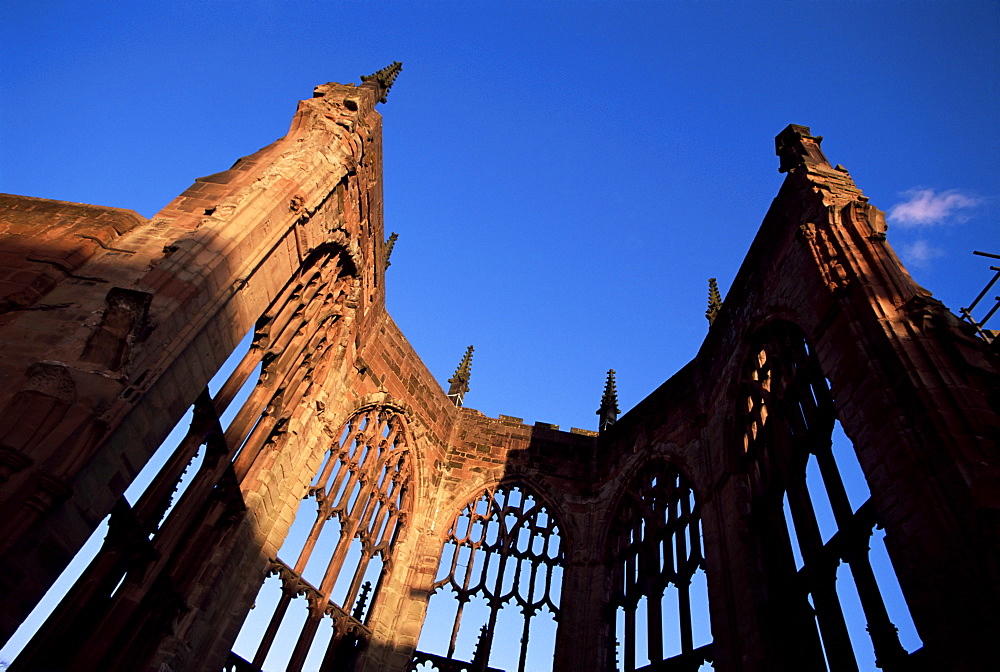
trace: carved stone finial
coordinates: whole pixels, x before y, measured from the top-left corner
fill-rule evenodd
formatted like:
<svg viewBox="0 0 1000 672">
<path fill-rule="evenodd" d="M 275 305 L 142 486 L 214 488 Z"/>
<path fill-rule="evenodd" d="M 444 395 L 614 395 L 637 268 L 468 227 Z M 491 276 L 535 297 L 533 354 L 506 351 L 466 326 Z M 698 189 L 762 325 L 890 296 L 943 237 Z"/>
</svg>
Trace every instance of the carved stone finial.
<svg viewBox="0 0 1000 672">
<path fill-rule="evenodd" d="M 358 621 L 362 620 L 367 604 L 367 600 L 372 588 L 372 585 L 370 581 L 366 581 L 361 588 L 360 594 L 357 600 L 355 608 L 352 613 L 352 617 Z"/>
<path fill-rule="evenodd" d="M 488 624 L 484 624 L 480 630 L 472 662 L 472 669 L 477 670 L 487 669 L 489 654 L 489 629 Z"/>
<path fill-rule="evenodd" d="M 390 258 L 395 244 L 398 238 L 398 234 L 396 232 L 392 232 L 390 236 L 386 241 L 385 254 L 385 267 L 387 268 L 391 265 Z"/>
<path fill-rule="evenodd" d="M 374 83 L 377 88 L 380 103 L 386 103 L 388 93 L 395 80 L 402 68 L 402 62 L 395 61 L 388 66 L 369 75 L 362 75 L 361 79 L 363 83 Z"/>
<path fill-rule="evenodd" d="M 610 369 L 607 374 L 607 379 L 600 407 L 596 412 L 599 416 L 599 431 L 603 432 L 616 422 L 619 412 L 614 369 Z"/>
<path fill-rule="evenodd" d="M 453 377 L 449 379 L 450 387 L 448 393 L 448 397 L 452 399 L 456 406 L 460 407 L 463 405 L 464 395 L 470 391 L 469 382 L 471 378 L 471 361 L 473 356 L 474 348 L 471 344 L 467 349 Z"/>
<path fill-rule="evenodd" d="M 800 166 L 807 165 L 830 165 L 820 147 L 822 136 L 812 136 L 809 127 L 791 124 L 775 137 L 776 154 L 780 157 L 779 173 L 789 172 Z"/>
<path fill-rule="evenodd" d="M 711 326 L 714 322 L 717 315 L 722 306 L 722 299 L 718 287 L 716 278 L 709 278 L 708 308 L 706 312 L 706 316 Z"/>
</svg>

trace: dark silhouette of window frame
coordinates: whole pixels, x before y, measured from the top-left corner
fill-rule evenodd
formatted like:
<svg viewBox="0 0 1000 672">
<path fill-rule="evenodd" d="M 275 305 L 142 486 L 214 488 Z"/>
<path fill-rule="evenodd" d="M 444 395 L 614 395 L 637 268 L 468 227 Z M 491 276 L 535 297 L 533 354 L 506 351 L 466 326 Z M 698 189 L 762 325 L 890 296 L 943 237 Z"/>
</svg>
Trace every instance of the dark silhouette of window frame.
<svg viewBox="0 0 1000 672">
<path fill-rule="evenodd" d="M 629 484 L 618 507 L 609 539 L 612 576 L 610 608 L 611 632 L 616 634 L 618 613 L 624 611 L 624 640 L 619 643 L 616 636 L 609 653 L 608 669 L 618 669 L 618 648 L 621 647 L 622 669 L 628 672 L 636 671 L 637 647 L 637 611 L 642 598 L 646 599 L 646 640 L 651 669 L 659 669 L 661 661 L 676 665 L 676 669 L 694 669 L 712 658 L 711 643 L 695 648 L 690 587 L 695 573 L 706 568 L 702 544 L 700 512 L 692 486 L 685 476 L 666 460 L 656 460 L 643 466 Z M 664 658 L 663 634 L 664 618 L 663 599 L 670 588 L 677 592 L 679 638 L 681 651 L 670 658 Z"/>
<path fill-rule="evenodd" d="M 554 579 L 555 569 L 563 566 L 564 557 L 560 526 L 553 512 L 529 486 L 519 482 L 502 483 L 494 490 L 484 489 L 460 511 L 450 528 L 445 541 L 433 590 L 450 589 L 458 603 L 447 656 L 416 652 L 411 669 L 428 661 L 441 670 L 464 669 L 481 672 L 494 669 L 488 666 L 500 610 L 508 606 L 517 606 L 523 615 L 518 671 L 525 671 L 532 619 L 541 609 L 548 609 L 557 622 L 560 614 Z M 454 656 L 465 605 L 474 598 L 484 598 L 489 609 L 488 621 L 482 625 L 472 662 L 456 661 Z M 521 590 L 522 572 L 528 572 L 527 595 Z"/>
<path fill-rule="evenodd" d="M 743 366 L 740 387 L 742 430 L 742 462 L 747 472 L 753 500 L 752 518 L 767 578 L 772 618 L 787 624 L 788 658 L 799 660 L 804 668 L 853 672 L 859 669 L 836 587 L 839 563 L 846 561 L 854 579 L 878 666 L 887 670 L 900 669 L 909 654 L 901 646 L 895 625 L 891 622 L 869 558 L 869 541 L 879 520 L 871 497 L 854 511 L 833 454 L 832 436 L 837 416 L 830 385 L 802 331 L 790 323 L 776 322 L 764 328 L 752 340 L 752 348 Z M 824 544 L 806 479 L 806 469 L 810 458 L 817 461 L 824 491 L 836 521 L 837 531 Z M 793 530 L 803 565 L 797 571 L 789 531 Z M 786 496 L 792 520 L 785 520 L 783 503 Z"/>
</svg>

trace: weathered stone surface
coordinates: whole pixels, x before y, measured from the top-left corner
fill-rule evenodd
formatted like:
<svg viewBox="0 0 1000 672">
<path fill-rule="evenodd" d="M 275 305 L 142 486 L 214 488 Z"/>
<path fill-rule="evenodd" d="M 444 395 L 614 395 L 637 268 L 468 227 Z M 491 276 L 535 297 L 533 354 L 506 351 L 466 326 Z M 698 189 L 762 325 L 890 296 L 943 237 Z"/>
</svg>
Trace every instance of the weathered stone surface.
<svg viewBox="0 0 1000 672">
<path fill-rule="evenodd" d="M 564 556 L 555 670 L 607 670 L 615 638 L 608 619 L 615 583 L 610 538 L 624 493 L 651 462 L 666 463 L 689 480 L 700 512 L 717 670 L 802 670 L 795 648 L 796 615 L 782 610 L 780 579 L 771 570 L 762 506 L 783 492 L 757 485 L 747 444 L 746 372 L 766 334 L 792 330 L 808 343 L 810 361 L 829 381 L 835 413 L 854 443 L 891 556 L 924 649 L 894 661 L 895 669 L 983 669 L 997 624 L 998 438 L 996 361 L 928 292 L 913 282 L 885 240 L 884 220 L 842 168 L 831 167 L 806 127 L 790 126 L 777 137 L 781 170 L 788 174 L 696 358 L 632 410 L 597 433 L 501 416 L 495 419 L 453 403 L 385 311 L 380 116 L 374 109 L 388 88 L 376 78 L 359 86 L 328 83 L 299 105 L 288 135 L 222 172 L 199 179 L 149 222 L 129 211 L 13 196 L 0 197 L 0 410 L 0 632 L 8 638 L 101 519 L 111 513 L 111 531 L 100 555 L 12 669 L 135 670 L 220 670 L 260 585 L 270 571 L 311 600 L 317 621 L 333 613 L 367 646 L 356 652 L 343 643 L 327 662 L 367 670 L 408 669 L 449 527 L 466 504 L 501 483 L 519 483 L 538 497 L 559 523 Z M 387 409 L 404 419 L 407 483 L 400 529 L 363 622 L 349 619 L 350 605 L 328 606 L 321 586 L 306 585 L 278 554 L 303 498 L 316 496 L 316 477 L 347 422 L 372 409 Z M 187 408 L 195 404 L 190 433 L 140 500 L 125 504 L 121 493 Z M 212 396 L 205 386 L 248 331 L 254 339 L 230 381 Z M 177 480 L 200 449 L 204 454 L 187 489 L 161 524 Z M 250 398 L 226 428 L 219 418 L 244 385 Z M 794 411 L 767 397 L 773 434 Z M 770 462 L 766 468 L 791 473 L 798 467 Z"/>
</svg>

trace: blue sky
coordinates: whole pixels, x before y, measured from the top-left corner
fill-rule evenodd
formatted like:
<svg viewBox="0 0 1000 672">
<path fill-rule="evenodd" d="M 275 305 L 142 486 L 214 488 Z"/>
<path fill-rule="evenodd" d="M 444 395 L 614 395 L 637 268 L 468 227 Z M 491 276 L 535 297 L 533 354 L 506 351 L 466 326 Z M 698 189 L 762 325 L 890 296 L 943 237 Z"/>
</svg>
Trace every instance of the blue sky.
<svg viewBox="0 0 1000 672">
<path fill-rule="evenodd" d="M 988 261 L 970 255 L 976 249 L 999 253 L 998 82 L 1000 3 L 855 2 L 365 2 L 193 1 L 114 3 L 2 0 L 0 35 L 0 191 L 131 208 L 150 217 L 199 176 L 216 172 L 286 133 L 297 101 L 326 81 L 349 82 L 399 59 L 405 67 L 382 110 L 385 119 L 385 231 L 400 233 L 387 278 L 389 310 L 437 379 L 446 385 L 468 344 L 476 345 L 468 407 L 524 419 L 594 429 L 606 370 L 616 368 L 622 411 L 632 407 L 694 356 L 709 326 L 704 318 L 708 277 L 717 277 L 725 294 L 781 181 L 772 138 L 789 123 L 804 124 L 823 137 L 827 158 L 846 167 L 874 204 L 890 213 L 889 240 L 917 279 L 954 310 L 972 300 L 991 275 Z"/>
<path fill-rule="evenodd" d="M 971 300 L 988 278 L 988 263 L 969 254 L 974 248 L 998 252 L 998 171 L 998 3 L 459 2 L 239 2 L 103 3 L 5 0 L 0 52 L 0 189 L 8 192 L 132 208 L 150 217 L 197 176 L 213 173 L 286 133 L 296 103 L 322 81 L 348 82 L 398 59 L 405 68 L 384 107 L 386 232 L 400 233 L 387 281 L 389 309 L 439 382 L 447 381 L 469 343 L 477 346 L 468 406 L 536 421 L 594 429 L 606 369 L 615 367 L 624 412 L 694 356 L 708 326 L 703 316 L 709 276 L 726 291 L 780 182 L 772 139 L 788 122 L 812 126 L 832 162 L 844 164 L 875 205 L 885 210 L 916 197 L 943 214 L 936 220 L 891 220 L 889 238 L 919 280 L 954 309 Z"/>
</svg>

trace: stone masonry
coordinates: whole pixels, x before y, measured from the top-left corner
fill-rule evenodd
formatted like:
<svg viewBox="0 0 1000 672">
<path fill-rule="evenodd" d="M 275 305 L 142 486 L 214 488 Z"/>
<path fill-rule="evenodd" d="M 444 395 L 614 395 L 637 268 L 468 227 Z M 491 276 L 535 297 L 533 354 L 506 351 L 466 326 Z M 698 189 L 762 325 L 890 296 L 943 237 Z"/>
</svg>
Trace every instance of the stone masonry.
<svg viewBox="0 0 1000 672">
<path fill-rule="evenodd" d="M 513 484 L 542 504 L 558 527 L 561 547 L 555 560 L 521 552 L 518 567 L 562 567 L 553 670 L 693 669 L 710 660 L 716 670 L 859 669 L 837 643 L 846 636 L 834 586 L 839 565 L 852 571 L 880 667 L 889 670 L 988 670 L 997 631 L 1000 516 L 1000 356 L 910 278 L 886 240 L 884 219 L 841 166 L 831 166 L 807 127 L 791 125 L 775 139 L 784 182 L 759 232 L 695 359 L 619 419 L 610 376 L 599 433 L 484 416 L 441 388 L 386 311 L 383 279 L 389 256 L 382 216 L 381 117 L 377 111 L 400 68 L 396 63 L 355 85 L 324 84 L 300 104 L 287 135 L 220 173 L 200 178 L 149 221 L 129 210 L 0 195 L 0 633 L 6 641 L 100 522 L 110 515 L 108 538 L 90 566 L 10 670 L 258 670 L 284 614 L 280 605 L 254 661 L 229 653 L 266 577 L 280 577 L 285 605 L 306 604 L 307 615 L 287 670 L 299 670 L 321 626 L 330 638 L 319 669 L 406 670 L 427 659 L 439 670 L 488 669 L 494 628 L 486 622 L 474 658 L 422 657 L 417 644 L 443 553 L 467 505 Z M 876 525 L 884 529 L 889 556 L 923 647 L 902 650 L 868 568 L 868 539 Z M 828 444 L 835 418 L 852 442 L 872 498 L 857 510 L 843 507 Z M 136 503 L 122 493 L 188 408 L 194 407 L 189 432 Z M 818 460 L 839 527 L 832 541 L 814 540 L 804 464 Z M 704 571 L 713 640 L 694 644 L 684 634 L 688 580 Z M 314 498 L 321 514 L 299 563 L 281 547 L 304 498 Z M 333 520 L 343 537 L 322 580 L 309 581 L 303 569 L 323 524 Z M 657 618 L 681 620 L 681 651 L 667 654 L 657 642 L 637 654 L 636 629 Z M 224 385 L 213 394 L 206 385 L 248 333 L 249 344 Z M 794 567 L 782 497 L 790 507 L 804 565 Z M 674 570 L 655 559 L 666 540 L 687 550 Z M 674 589 L 680 597 L 680 614 L 659 614 L 658 596 Z M 354 577 L 346 604 L 330 596 L 338 572 Z M 644 543 L 658 510 L 666 522 L 652 547 Z M 173 497 L 178 480 L 194 464 L 184 496 Z M 382 567 L 372 585 L 360 587 L 368 565 Z M 345 554 L 354 539 L 361 559 Z"/>
</svg>

